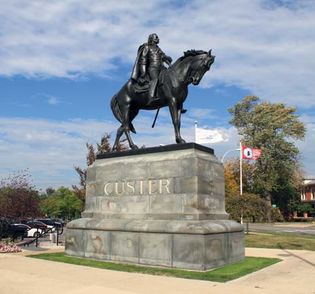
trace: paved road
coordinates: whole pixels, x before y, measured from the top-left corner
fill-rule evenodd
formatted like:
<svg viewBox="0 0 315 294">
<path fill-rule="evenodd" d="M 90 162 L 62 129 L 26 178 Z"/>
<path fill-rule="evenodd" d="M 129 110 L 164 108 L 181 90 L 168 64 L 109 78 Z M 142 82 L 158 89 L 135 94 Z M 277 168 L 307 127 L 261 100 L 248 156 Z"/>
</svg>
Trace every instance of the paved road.
<svg viewBox="0 0 315 294">
<path fill-rule="evenodd" d="M 315 237 L 315 224 L 313 223 L 277 223 L 273 224 L 259 223 L 249 223 L 249 231 L 267 232 L 286 233 L 297 233 L 301 234 L 314 235 Z M 246 224 L 244 224 L 244 225 L 246 229 Z"/>
</svg>

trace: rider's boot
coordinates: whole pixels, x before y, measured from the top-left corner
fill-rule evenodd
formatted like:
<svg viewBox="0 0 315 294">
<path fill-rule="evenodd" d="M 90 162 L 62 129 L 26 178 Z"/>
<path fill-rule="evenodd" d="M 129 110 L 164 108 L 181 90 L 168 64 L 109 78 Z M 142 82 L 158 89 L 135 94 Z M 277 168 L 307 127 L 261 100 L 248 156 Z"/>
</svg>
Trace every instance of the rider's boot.
<svg viewBox="0 0 315 294">
<path fill-rule="evenodd" d="M 155 94 L 156 93 L 157 79 L 153 80 L 152 79 L 150 86 L 148 96 L 148 100 L 147 105 L 148 105 L 154 101 L 158 100 L 158 96 L 157 98 Z"/>
</svg>

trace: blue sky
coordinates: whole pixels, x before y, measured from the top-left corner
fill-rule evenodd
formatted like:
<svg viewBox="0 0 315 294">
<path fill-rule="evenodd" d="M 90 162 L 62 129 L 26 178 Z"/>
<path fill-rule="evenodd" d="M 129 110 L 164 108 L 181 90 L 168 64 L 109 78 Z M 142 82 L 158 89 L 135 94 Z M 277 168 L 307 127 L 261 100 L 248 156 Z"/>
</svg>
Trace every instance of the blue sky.
<svg viewBox="0 0 315 294">
<path fill-rule="evenodd" d="M 278 102 L 297 107 L 297 112 L 308 129 L 304 142 L 296 142 L 301 151 L 301 160 L 306 176 L 315 176 L 315 161 L 313 153 L 315 140 L 315 57 L 315 1 L 302 0 L 298 1 L 221 0 L 203 1 L 80 1 L 72 0 L 40 1 L 26 1 L 21 9 L 21 1 L 0 1 L 0 179 L 17 170 L 29 169 L 37 188 L 68 186 L 79 182 L 72 166 L 85 164 L 85 142 L 95 143 L 106 132 L 114 135 L 118 124 L 110 112 L 109 101 L 129 77 L 138 46 L 146 41 L 149 34 L 155 32 L 160 36 L 160 47 L 175 60 L 187 49 L 212 50 L 217 59 L 198 87 L 190 86 L 185 106 L 189 110 L 183 117 L 182 135 L 188 141 L 193 141 L 194 121 L 198 121 L 199 126 L 216 130 L 221 139 L 210 145 L 219 158 L 227 150 L 237 148 L 238 140 L 237 132 L 228 122 L 230 118 L 227 109 L 247 95 L 257 95 L 263 101 Z M 174 139 L 172 124 L 167 110 L 162 110 L 155 129 L 150 128 L 155 112 L 143 112 L 133 121 L 138 133 L 133 138 L 138 145 L 150 146 L 173 143 Z"/>
</svg>

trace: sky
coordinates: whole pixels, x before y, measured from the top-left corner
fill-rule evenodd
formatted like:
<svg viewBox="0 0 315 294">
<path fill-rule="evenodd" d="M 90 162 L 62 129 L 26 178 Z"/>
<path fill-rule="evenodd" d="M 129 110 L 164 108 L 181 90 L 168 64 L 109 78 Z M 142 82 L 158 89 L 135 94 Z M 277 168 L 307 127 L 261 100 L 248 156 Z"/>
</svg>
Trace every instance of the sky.
<svg viewBox="0 0 315 294">
<path fill-rule="evenodd" d="M 184 106 L 188 111 L 182 118 L 182 136 L 188 142 L 194 141 L 194 122 L 198 120 L 198 126 L 210 129 L 216 135 L 212 143 L 206 146 L 213 148 L 217 157 L 221 158 L 225 152 L 238 148 L 239 138 L 236 129 L 229 124 L 231 117 L 227 110 L 247 95 L 254 95 L 265 101 L 295 106 L 300 120 L 305 123 L 307 130 L 305 140 L 295 142 L 301 152 L 300 158 L 306 177 L 315 177 L 315 158 L 313 154 L 315 142 L 315 56 L 315 0 L 245 0 L 177 1 L 155 0 L 147 1 L 57 0 L 53 1 L 29 0 L 24 2 L 16 0 L 0 0 L 0 179 L 20 170 L 28 170 L 36 187 L 40 189 L 78 184 L 79 180 L 73 166 L 85 167 L 86 143 L 97 143 L 104 133 L 109 133 L 113 142 L 118 124 L 111 112 L 109 104 L 112 97 L 129 78 L 139 45 L 146 42 L 149 34 L 156 33 L 160 36 L 160 48 L 175 61 L 188 49 L 211 50 L 216 57 L 214 64 L 198 86 L 190 85 L 188 96 Z M 174 132 L 168 111 L 164 108 L 160 113 L 155 129 L 150 128 L 156 112 L 143 110 L 133 122 L 138 134 L 132 136 L 137 145 L 154 146 L 174 143 Z M 238 157 L 236 150 L 228 156 Z"/>
</svg>

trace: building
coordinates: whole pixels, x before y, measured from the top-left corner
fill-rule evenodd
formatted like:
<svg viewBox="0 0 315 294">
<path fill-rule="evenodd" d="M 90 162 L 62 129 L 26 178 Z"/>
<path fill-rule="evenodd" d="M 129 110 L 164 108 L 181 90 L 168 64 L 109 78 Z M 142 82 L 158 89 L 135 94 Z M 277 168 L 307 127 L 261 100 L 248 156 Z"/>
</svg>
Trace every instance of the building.
<svg viewBox="0 0 315 294">
<path fill-rule="evenodd" d="M 308 202 L 312 204 L 315 204 L 315 179 L 307 179 L 303 180 L 303 187 L 301 193 L 301 200 L 304 202 Z"/>
<path fill-rule="evenodd" d="M 304 203 L 309 203 L 315 210 L 315 179 L 304 179 L 303 181 L 303 185 L 301 193 L 301 201 Z"/>
</svg>

